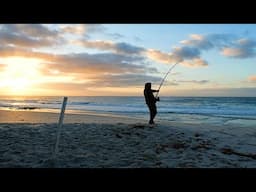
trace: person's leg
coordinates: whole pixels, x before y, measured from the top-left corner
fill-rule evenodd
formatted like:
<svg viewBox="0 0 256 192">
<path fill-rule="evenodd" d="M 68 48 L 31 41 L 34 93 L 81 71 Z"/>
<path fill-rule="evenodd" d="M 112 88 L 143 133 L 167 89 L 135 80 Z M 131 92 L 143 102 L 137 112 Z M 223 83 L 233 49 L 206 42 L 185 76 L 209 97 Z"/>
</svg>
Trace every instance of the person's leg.
<svg viewBox="0 0 256 192">
<path fill-rule="evenodd" d="M 152 106 L 150 105 L 148 105 L 148 106 L 150 113 L 150 117 L 149 124 L 153 124 L 154 114 L 154 110 Z"/>
<path fill-rule="evenodd" d="M 157 113 L 157 110 L 156 105 L 153 105 L 152 108 L 152 121 L 154 124 L 154 119 Z"/>
<path fill-rule="evenodd" d="M 148 108 L 149 106 L 150 116 L 149 124 L 154 124 L 154 119 L 156 115 L 156 105 L 149 105 Z"/>
</svg>

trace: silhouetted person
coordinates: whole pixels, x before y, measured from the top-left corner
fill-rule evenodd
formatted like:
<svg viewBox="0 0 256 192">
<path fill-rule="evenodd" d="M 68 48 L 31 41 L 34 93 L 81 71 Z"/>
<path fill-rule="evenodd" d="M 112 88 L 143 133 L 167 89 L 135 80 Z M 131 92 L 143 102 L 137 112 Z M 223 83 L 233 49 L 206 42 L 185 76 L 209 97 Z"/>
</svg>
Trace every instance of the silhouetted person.
<svg viewBox="0 0 256 192">
<path fill-rule="evenodd" d="M 151 89 L 151 82 L 150 84 L 149 82 L 145 84 L 144 94 L 145 100 L 150 112 L 150 117 L 149 124 L 154 124 L 154 119 L 157 113 L 156 102 L 157 101 L 159 101 L 159 98 L 156 99 L 153 94 L 153 92 L 159 92 L 159 90 L 155 90 Z"/>
</svg>

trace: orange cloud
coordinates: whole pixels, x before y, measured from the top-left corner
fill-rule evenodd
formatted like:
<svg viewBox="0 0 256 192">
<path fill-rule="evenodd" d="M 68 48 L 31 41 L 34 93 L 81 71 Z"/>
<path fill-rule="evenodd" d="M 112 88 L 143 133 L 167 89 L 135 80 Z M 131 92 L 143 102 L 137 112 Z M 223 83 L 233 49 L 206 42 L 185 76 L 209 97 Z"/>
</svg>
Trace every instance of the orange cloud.
<svg viewBox="0 0 256 192">
<path fill-rule="evenodd" d="M 105 28 L 100 24 L 61 24 L 60 26 L 59 24 L 60 30 L 60 31 L 66 33 L 79 35 L 83 35 L 94 32 L 100 32 L 104 31 Z"/>
<path fill-rule="evenodd" d="M 146 53 L 147 57 L 158 62 L 160 62 L 164 63 L 169 64 L 179 61 L 181 58 L 173 56 L 175 55 L 164 53 L 158 50 L 157 50 L 150 49 L 146 51 Z"/>
<path fill-rule="evenodd" d="M 45 60 L 49 61 L 53 60 L 56 56 L 53 54 L 40 52 L 32 51 L 31 49 L 25 48 L 16 47 L 8 46 L 1 46 L 0 44 L 0 57 L 20 57 L 33 58 Z"/>
<path fill-rule="evenodd" d="M 182 65 L 188 67 L 193 67 L 191 68 L 199 67 L 208 66 L 208 63 L 204 60 L 200 58 L 196 58 L 191 60 L 186 60 L 180 63 Z"/>
<path fill-rule="evenodd" d="M 225 56 L 233 57 L 237 57 L 242 56 L 243 52 L 243 50 L 238 48 L 225 48 L 222 50 L 222 54 Z"/>
<path fill-rule="evenodd" d="M 61 25 L 60 27 L 62 32 L 73 34 L 76 34 L 81 35 L 85 33 L 86 31 L 86 26 L 83 24 L 77 24 L 75 25 Z"/>
</svg>

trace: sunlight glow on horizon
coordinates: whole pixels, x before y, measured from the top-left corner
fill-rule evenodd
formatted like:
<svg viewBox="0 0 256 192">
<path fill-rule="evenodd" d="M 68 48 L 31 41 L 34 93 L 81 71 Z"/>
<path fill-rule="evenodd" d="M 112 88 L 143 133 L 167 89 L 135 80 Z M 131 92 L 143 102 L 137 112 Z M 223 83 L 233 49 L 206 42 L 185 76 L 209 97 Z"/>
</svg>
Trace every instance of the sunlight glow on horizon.
<svg viewBox="0 0 256 192">
<path fill-rule="evenodd" d="M 7 91 L 8 92 L 13 95 L 17 95 L 30 94 L 28 90 L 32 89 L 35 82 L 33 81 L 37 81 L 39 77 L 39 74 L 37 70 L 38 65 L 40 61 L 41 60 L 35 59 L 30 59 L 23 57 L 6 57 L 8 58 L 3 58 L 1 59 L 1 63 L 5 64 L 6 66 L 5 70 L 0 75 L 1 80 L 0 84 L 0 88 Z"/>
</svg>

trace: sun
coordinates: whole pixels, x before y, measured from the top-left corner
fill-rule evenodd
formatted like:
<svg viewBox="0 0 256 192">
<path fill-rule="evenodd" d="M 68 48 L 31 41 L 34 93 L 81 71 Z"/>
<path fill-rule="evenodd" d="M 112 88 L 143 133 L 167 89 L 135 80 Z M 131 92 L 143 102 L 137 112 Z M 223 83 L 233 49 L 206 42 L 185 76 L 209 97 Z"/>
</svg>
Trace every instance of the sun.
<svg viewBox="0 0 256 192">
<path fill-rule="evenodd" d="M 34 59 L 22 57 L 6 57 L 8 58 L 1 59 L 1 63 L 6 65 L 5 69 L 0 74 L 0 88 L 6 92 L 5 94 L 16 95 L 29 95 L 30 90 L 34 87 L 33 86 L 36 82 L 39 74 L 38 69 L 39 63 L 40 65 L 40 60 L 38 59 Z"/>
</svg>

